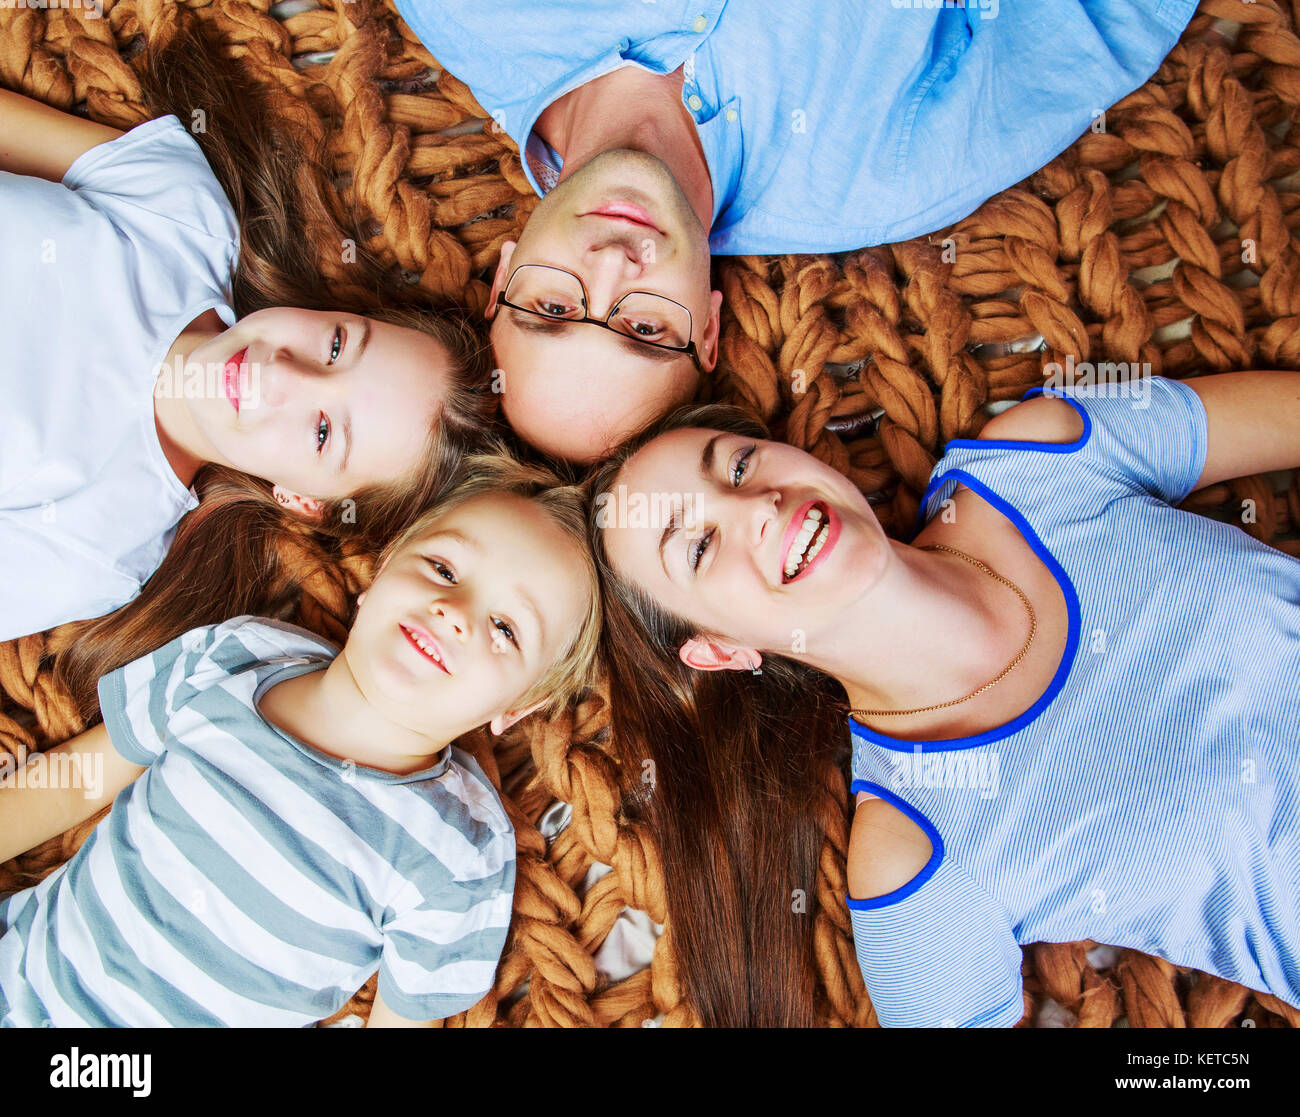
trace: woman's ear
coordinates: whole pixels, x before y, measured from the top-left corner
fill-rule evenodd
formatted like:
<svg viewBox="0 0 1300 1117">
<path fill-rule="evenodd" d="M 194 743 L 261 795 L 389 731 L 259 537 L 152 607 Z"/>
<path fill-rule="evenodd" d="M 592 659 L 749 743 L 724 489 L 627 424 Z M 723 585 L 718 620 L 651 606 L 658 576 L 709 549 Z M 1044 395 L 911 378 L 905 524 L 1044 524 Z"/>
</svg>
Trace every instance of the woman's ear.
<svg viewBox="0 0 1300 1117">
<path fill-rule="evenodd" d="M 275 484 L 273 488 L 273 498 L 285 508 L 306 519 L 315 521 L 320 519 L 325 509 L 325 502 L 316 498 L 309 498 Z"/>
<path fill-rule="evenodd" d="M 752 648 L 734 647 L 711 642 L 698 637 L 692 637 L 679 648 L 679 656 L 682 662 L 693 669 L 705 671 L 726 670 L 749 670 L 758 674 L 763 660 L 760 652 Z"/>
<path fill-rule="evenodd" d="M 513 711 L 507 711 L 494 717 L 489 723 L 489 729 L 494 736 L 499 736 L 512 725 L 540 709 L 545 705 L 547 699 L 542 699 L 525 709 Z"/>
</svg>

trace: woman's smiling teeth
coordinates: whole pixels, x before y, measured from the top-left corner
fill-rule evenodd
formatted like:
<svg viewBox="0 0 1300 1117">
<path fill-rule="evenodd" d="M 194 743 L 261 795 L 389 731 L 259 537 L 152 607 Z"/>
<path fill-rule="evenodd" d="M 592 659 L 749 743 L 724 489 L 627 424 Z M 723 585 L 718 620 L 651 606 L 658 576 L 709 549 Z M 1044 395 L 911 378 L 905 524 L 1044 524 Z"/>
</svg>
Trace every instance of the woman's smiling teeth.
<svg viewBox="0 0 1300 1117">
<path fill-rule="evenodd" d="M 815 558 L 822 548 L 828 535 L 830 521 L 814 506 L 808 512 L 800 529 L 792 541 L 786 556 L 784 571 L 784 581 L 790 581 L 810 562 Z"/>
</svg>

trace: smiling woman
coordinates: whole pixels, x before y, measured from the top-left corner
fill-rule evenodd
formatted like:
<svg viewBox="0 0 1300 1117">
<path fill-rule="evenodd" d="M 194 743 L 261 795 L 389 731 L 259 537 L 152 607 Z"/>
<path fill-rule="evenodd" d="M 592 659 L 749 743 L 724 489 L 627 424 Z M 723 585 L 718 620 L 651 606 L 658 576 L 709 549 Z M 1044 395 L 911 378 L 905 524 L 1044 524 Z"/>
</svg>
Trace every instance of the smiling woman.
<svg viewBox="0 0 1300 1117">
<path fill-rule="evenodd" d="M 0 98 L 5 123 L 0 216 L 6 250 L 0 305 L 20 354 L 0 370 L 10 409 L 0 460 L 0 518 L 5 568 L 0 584 L 0 640 L 86 619 L 62 668 L 85 710 L 93 700 L 93 680 L 143 645 L 154 646 L 195 625 L 244 612 L 263 612 L 292 593 L 278 551 L 287 526 L 307 525 L 324 540 L 384 539 L 439 494 L 465 450 L 477 442 L 495 410 L 486 345 L 460 312 L 431 310 L 427 296 L 397 285 L 360 246 L 335 291 L 322 276 L 312 245 L 345 238 L 313 138 L 296 132 L 293 114 L 274 111 L 267 94 L 184 13 L 171 40 L 151 46 L 142 82 L 153 119 L 122 135 L 4 92 Z M 190 134 L 180 120 L 205 122 Z"/>
<path fill-rule="evenodd" d="M 660 845 L 680 973 L 707 1024 L 795 1024 L 811 1022 L 816 886 L 831 770 L 852 738 L 852 790 L 860 796 L 847 859 L 849 910 L 860 969 L 882 1025 L 1012 1026 L 1022 1019 L 1021 945 L 1088 940 L 1144 951 L 1300 1004 L 1300 794 L 1295 726 L 1300 719 L 1300 563 L 1231 526 L 1176 508 L 1191 491 L 1237 475 L 1300 466 L 1300 373 L 1256 371 L 1176 381 L 1152 377 L 1141 401 L 1081 391 L 1028 400 L 998 417 L 978 440 L 952 439 L 932 475 L 911 542 L 889 540 L 866 497 L 842 474 L 726 407 L 685 411 L 632 441 L 590 479 L 594 513 L 601 494 L 701 494 L 688 524 L 677 496 L 667 524 L 589 521 L 604 585 L 613 720 L 627 759 L 657 772 L 653 795 L 633 799 Z"/>
</svg>

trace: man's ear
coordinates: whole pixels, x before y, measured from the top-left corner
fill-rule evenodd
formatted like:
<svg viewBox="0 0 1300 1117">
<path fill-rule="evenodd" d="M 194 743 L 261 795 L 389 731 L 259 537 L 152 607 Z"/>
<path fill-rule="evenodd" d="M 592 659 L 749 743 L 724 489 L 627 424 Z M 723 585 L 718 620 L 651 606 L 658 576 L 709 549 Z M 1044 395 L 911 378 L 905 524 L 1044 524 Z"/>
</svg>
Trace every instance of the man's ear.
<svg viewBox="0 0 1300 1117">
<path fill-rule="evenodd" d="M 728 670 L 745 670 L 758 671 L 762 662 L 762 654 L 753 648 L 731 647 L 715 643 L 693 636 L 679 648 L 679 656 L 682 662 L 693 669 L 705 671 Z"/>
<path fill-rule="evenodd" d="M 502 243 L 500 257 L 484 313 L 488 319 L 494 318 L 497 308 L 497 298 L 499 293 L 504 290 L 510 275 L 510 265 L 517 242 L 509 240 Z"/>
<path fill-rule="evenodd" d="M 505 712 L 494 717 L 489 723 L 489 729 L 493 735 L 499 736 L 509 727 L 543 707 L 547 700 L 543 699 L 525 709 Z"/>
<path fill-rule="evenodd" d="M 716 366 L 718 358 L 718 347 L 720 332 L 720 309 L 723 299 L 723 292 L 715 290 L 710 293 L 710 303 L 709 314 L 702 340 L 700 356 L 701 363 L 709 372 Z"/>
<path fill-rule="evenodd" d="M 273 498 L 288 510 L 305 519 L 315 521 L 320 519 L 325 509 L 325 502 L 316 498 L 306 497 L 277 485 L 273 485 Z"/>
</svg>

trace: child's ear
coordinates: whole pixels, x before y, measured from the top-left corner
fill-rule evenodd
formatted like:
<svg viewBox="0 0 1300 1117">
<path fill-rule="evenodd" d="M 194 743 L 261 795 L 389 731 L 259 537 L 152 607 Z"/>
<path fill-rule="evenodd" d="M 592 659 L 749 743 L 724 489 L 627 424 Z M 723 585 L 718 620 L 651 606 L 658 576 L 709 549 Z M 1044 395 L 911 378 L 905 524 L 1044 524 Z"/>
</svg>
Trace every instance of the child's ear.
<svg viewBox="0 0 1300 1117">
<path fill-rule="evenodd" d="M 325 502 L 316 498 L 306 497 L 277 485 L 273 485 L 273 498 L 285 508 L 306 519 L 314 521 L 320 519 L 325 509 Z"/>
<path fill-rule="evenodd" d="M 698 637 L 692 637 L 683 643 L 679 650 L 679 657 L 684 664 L 697 670 L 707 671 L 726 670 L 749 670 L 758 674 L 762 661 L 761 653 L 752 648 L 738 647 L 711 642 Z"/>
<path fill-rule="evenodd" d="M 489 723 L 489 729 L 493 735 L 499 736 L 508 728 L 519 721 L 542 708 L 546 703 L 547 699 L 542 699 L 525 709 L 519 710 L 507 711 L 494 717 Z"/>
</svg>

